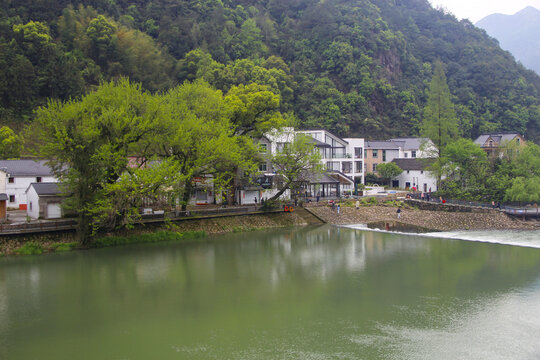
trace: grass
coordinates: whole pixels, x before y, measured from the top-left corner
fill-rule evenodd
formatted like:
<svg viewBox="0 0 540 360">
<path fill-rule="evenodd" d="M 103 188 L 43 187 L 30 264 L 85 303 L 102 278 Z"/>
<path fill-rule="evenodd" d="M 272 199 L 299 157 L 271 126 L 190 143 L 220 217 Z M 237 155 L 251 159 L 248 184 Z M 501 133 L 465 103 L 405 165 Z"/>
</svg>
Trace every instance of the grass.
<svg viewBox="0 0 540 360">
<path fill-rule="evenodd" d="M 167 231 L 157 231 L 159 232 L 135 235 L 123 236 L 109 236 L 96 239 L 92 245 L 92 247 L 100 248 L 105 247 L 118 246 L 139 243 L 152 243 L 166 241 L 179 241 L 190 240 L 205 237 L 206 233 L 202 231 L 175 232 Z"/>
</svg>

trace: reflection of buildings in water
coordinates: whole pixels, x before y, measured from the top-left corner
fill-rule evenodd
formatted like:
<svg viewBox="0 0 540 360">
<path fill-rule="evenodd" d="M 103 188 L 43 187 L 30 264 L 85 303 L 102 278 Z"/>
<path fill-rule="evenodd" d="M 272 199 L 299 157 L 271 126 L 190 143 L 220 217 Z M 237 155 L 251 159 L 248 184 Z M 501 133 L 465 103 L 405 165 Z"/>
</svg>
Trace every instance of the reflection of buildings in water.
<svg viewBox="0 0 540 360">
<path fill-rule="evenodd" d="M 365 242 L 365 249 L 366 255 L 370 258 L 386 258 L 393 257 L 398 254 L 425 252 L 430 252 L 430 247 L 429 242 L 423 237 L 406 234 L 390 234 L 379 232 L 354 229 L 347 229 L 358 237 L 361 236 Z"/>
<path fill-rule="evenodd" d="M 145 286 L 158 284 L 163 282 L 178 281 L 184 283 L 192 283 L 203 279 L 206 282 L 215 282 L 215 274 L 216 260 L 215 247 L 204 244 L 203 245 L 180 249 L 184 256 L 177 252 L 173 252 L 161 251 L 138 258 L 135 267 L 136 278 L 140 285 Z M 188 271 L 185 269 L 196 269 L 193 271 Z"/>
</svg>

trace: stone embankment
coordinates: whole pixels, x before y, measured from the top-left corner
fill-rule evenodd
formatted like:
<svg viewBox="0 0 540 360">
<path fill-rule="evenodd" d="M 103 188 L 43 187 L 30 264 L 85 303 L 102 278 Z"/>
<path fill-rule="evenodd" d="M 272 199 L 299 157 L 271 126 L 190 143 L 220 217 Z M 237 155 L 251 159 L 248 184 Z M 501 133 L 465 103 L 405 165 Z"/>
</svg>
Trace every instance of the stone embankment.
<svg viewBox="0 0 540 360">
<path fill-rule="evenodd" d="M 221 234 L 225 233 L 250 231 L 270 228 L 274 228 L 322 224 L 323 222 L 304 209 L 299 208 L 291 213 L 280 212 L 260 213 L 245 215 L 231 215 L 231 216 L 184 219 L 180 221 L 172 221 L 169 223 L 155 223 L 136 226 L 134 230 L 126 230 L 115 233 L 107 234 L 112 236 L 116 235 L 127 236 L 135 234 L 139 234 L 150 233 L 162 230 L 167 230 L 181 233 L 186 232 L 194 232 L 201 231 L 207 234 Z M 15 250 L 20 248 L 26 243 L 33 241 L 37 242 L 46 249 L 57 243 L 70 243 L 76 241 L 75 233 L 72 231 L 67 232 L 45 233 L 14 235 L 9 235 L 0 237 L 0 256 L 3 255 L 13 254 Z"/>
<path fill-rule="evenodd" d="M 515 229 L 534 230 L 539 228 L 534 222 L 526 222 L 512 218 L 503 213 L 496 210 L 484 210 L 480 212 L 463 212 L 422 210 L 408 206 L 401 207 L 401 219 L 397 218 L 397 206 L 382 205 L 362 206 L 358 209 L 350 204 L 341 204 L 340 215 L 328 205 L 321 203 L 307 205 L 310 211 L 327 222 L 335 225 L 380 223 L 386 221 L 407 224 L 417 227 L 439 231 L 464 230 L 492 230 Z"/>
</svg>

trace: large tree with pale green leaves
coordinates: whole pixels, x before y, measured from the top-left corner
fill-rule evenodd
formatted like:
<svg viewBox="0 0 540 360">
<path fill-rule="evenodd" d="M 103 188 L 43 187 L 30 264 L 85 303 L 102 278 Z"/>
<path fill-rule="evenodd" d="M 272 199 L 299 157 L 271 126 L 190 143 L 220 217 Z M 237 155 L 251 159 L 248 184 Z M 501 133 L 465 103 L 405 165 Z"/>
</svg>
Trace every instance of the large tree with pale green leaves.
<svg viewBox="0 0 540 360">
<path fill-rule="evenodd" d="M 164 115 L 156 98 L 141 90 L 141 86 L 123 79 L 115 83 L 104 83 L 95 91 L 85 96 L 79 101 L 70 101 L 66 102 L 50 101 L 48 105 L 39 109 L 31 133 L 36 137 L 37 155 L 49 160 L 49 164 L 62 184 L 64 193 L 69 195 L 65 206 L 77 214 L 78 220 L 77 232 L 80 244 L 86 246 L 90 244 L 93 236 L 100 229 L 112 229 L 125 221 L 135 204 L 127 202 L 125 208 L 118 208 L 119 187 L 124 184 L 136 191 L 134 199 L 153 195 L 162 188 L 160 185 L 174 181 L 175 171 L 169 171 L 165 168 L 175 166 L 172 162 L 158 163 L 153 166 L 143 166 L 143 161 L 137 166 L 131 166 L 128 158 L 133 155 L 139 159 L 148 159 L 148 155 L 145 151 L 145 140 L 150 137 L 157 138 L 167 130 L 160 125 L 160 120 Z M 142 177 L 141 172 L 156 172 L 155 176 Z M 168 171 L 172 176 L 162 176 Z M 147 179 L 153 178 L 152 185 Z"/>
<path fill-rule="evenodd" d="M 155 148 L 160 157 L 173 159 L 177 164 L 181 177 L 176 185 L 183 210 L 185 210 L 193 189 L 193 180 L 197 177 L 212 177 L 215 190 L 223 188 L 230 178 L 234 176 L 236 169 L 248 170 L 255 167 L 254 159 L 243 155 L 251 145 L 252 152 L 256 152 L 252 143 L 240 137 L 234 137 L 234 126 L 230 123 L 231 110 L 223 98 L 221 91 L 212 89 L 206 82 L 197 81 L 193 83 L 187 82 L 163 95 L 160 102 L 166 115 L 160 119 L 160 126 L 168 129 L 165 135 L 151 140 L 150 146 Z"/>
</svg>

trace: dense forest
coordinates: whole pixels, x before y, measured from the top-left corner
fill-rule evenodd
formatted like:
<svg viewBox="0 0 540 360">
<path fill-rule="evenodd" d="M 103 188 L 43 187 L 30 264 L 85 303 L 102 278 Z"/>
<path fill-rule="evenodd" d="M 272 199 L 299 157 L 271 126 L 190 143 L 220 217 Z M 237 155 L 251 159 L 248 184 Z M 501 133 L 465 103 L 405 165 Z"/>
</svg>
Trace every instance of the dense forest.
<svg viewBox="0 0 540 360">
<path fill-rule="evenodd" d="M 458 21 L 454 16 L 431 7 L 427 0 L 257 0 L 2 0 L 0 10 L 0 121 L 17 129 L 31 121 L 35 110 L 51 98 L 63 100 L 80 97 L 104 81 L 127 77 L 153 92 L 164 91 L 185 81 L 201 78 L 225 94 L 233 87 L 255 84 L 280 96 L 279 108 L 283 114 L 294 114 L 301 128 L 324 127 L 341 135 L 365 137 L 369 139 L 418 134 L 435 61 L 443 62 L 462 137 L 473 138 L 485 131 L 517 131 L 540 143 L 540 77 L 517 63 L 509 53 L 500 49 L 497 42 L 467 20 Z"/>
</svg>

